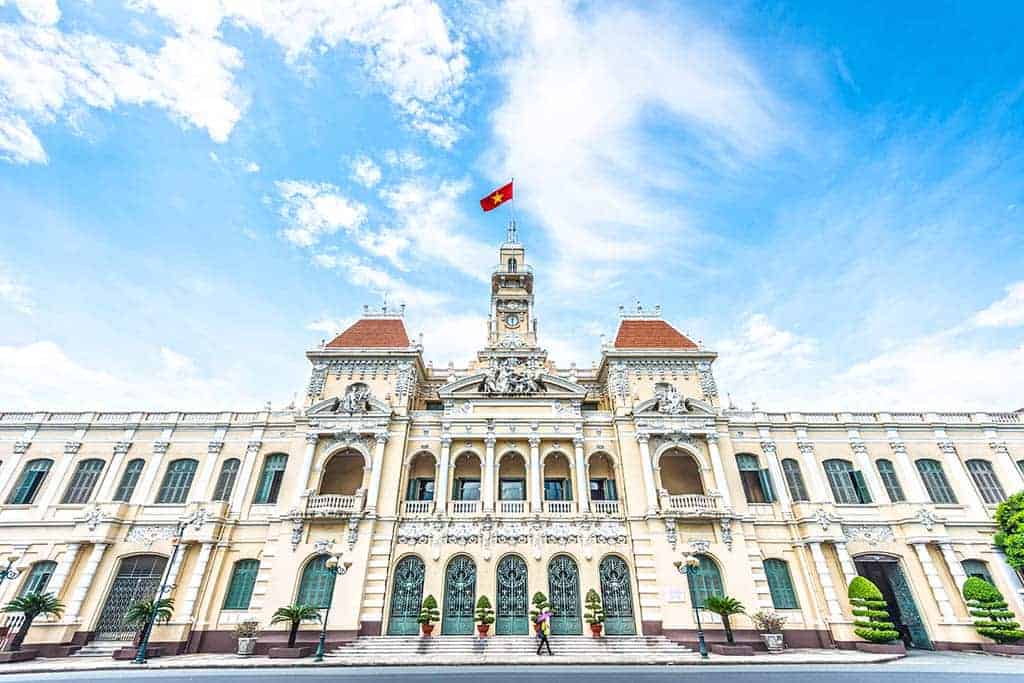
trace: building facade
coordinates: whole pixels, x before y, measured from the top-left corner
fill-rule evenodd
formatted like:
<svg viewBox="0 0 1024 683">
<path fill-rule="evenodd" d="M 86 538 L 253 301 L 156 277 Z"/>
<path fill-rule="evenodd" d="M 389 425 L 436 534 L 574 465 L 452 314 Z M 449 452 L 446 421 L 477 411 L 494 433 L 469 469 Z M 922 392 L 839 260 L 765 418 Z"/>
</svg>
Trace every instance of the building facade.
<svg viewBox="0 0 1024 683">
<path fill-rule="evenodd" d="M 877 582 L 892 604 L 906 643 L 920 648 L 971 648 L 979 641 L 959 590 L 968 575 L 983 575 L 1000 588 L 1019 617 L 1024 617 L 1021 582 L 993 543 L 995 504 L 1024 486 L 1024 413 L 765 413 L 723 409 L 712 368 L 717 355 L 678 332 L 655 311 L 623 313 L 615 336 L 592 368 L 557 367 L 538 341 L 533 272 L 512 227 L 494 271 L 485 343 L 467 367 L 433 368 L 409 338 L 400 312 L 369 312 L 336 338 L 306 354 L 312 367 L 302 408 L 258 412 L 0 413 L 0 557 L 9 557 L 21 574 L 0 584 L 0 601 L 34 589 L 56 593 L 67 607 L 62 619 L 37 621 L 27 641 L 55 655 L 88 642 L 131 640 L 123 615 L 132 601 L 154 595 L 166 576 L 175 616 L 154 630 L 154 641 L 176 651 L 226 651 L 234 649 L 234 624 L 255 618 L 264 626 L 261 648 L 285 638 L 285 629 L 268 626 L 274 609 L 296 601 L 330 608 L 327 629 L 332 644 L 361 635 L 416 634 L 419 603 L 431 593 L 442 607 L 438 634 L 472 633 L 474 600 L 486 594 L 497 608 L 496 634 L 528 633 L 530 597 L 543 591 L 555 607 L 554 633 L 584 633 L 582 598 L 592 587 L 604 597 L 607 634 L 662 634 L 685 643 L 695 640 L 694 604 L 717 592 L 736 597 L 752 612 L 771 608 L 787 616 L 786 637 L 791 646 L 847 646 L 855 640 L 845 587 L 859 573 Z M 689 580 L 676 565 L 690 553 L 700 559 L 698 574 Z M 325 568 L 326 553 L 340 554 L 349 571 L 340 577 Z M 735 624 L 741 639 L 754 639 L 750 621 L 740 616 Z M 722 639 L 720 625 L 710 619 L 709 638 Z"/>
</svg>

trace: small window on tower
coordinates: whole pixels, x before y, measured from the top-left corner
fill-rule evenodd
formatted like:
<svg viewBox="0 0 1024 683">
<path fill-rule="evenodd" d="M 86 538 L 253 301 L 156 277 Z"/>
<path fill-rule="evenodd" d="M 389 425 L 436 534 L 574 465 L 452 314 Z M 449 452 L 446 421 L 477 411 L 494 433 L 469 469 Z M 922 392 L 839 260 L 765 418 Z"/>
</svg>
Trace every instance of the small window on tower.
<svg viewBox="0 0 1024 683">
<path fill-rule="evenodd" d="M 426 401 L 426 410 L 431 411 L 443 411 L 444 407 L 442 401 Z"/>
<path fill-rule="evenodd" d="M 517 266 L 515 258 L 508 258 L 508 272 L 513 273 L 517 272 L 516 270 Z"/>
</svg>

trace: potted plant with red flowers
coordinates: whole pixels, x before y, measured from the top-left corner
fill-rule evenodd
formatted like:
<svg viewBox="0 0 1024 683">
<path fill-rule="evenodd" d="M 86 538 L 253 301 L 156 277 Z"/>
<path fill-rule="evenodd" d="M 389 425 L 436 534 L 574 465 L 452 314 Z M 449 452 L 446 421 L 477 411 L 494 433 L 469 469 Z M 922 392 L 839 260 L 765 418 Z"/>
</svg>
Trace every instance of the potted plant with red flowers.
<svg viewBox="0 0 1024 683">
<path fill-rule="evenodd" d="M 600 596 L 595 589 L 591 589 L 586 593 L 585 603 L 586 611 L 584 618 L 590 626 L 593 637 L 600 637 L 602 632 L 603 624 L 605 617 Z"/>
<path fill-rule="evenodd" d="M 479 598 L 476 604 L 476 618 L 478 634 L 480 638 L 486 638 L 491 624 L 493 624 L 495 619 L 494 612 L 488 598 L 482 595 Z"/>
</svg>

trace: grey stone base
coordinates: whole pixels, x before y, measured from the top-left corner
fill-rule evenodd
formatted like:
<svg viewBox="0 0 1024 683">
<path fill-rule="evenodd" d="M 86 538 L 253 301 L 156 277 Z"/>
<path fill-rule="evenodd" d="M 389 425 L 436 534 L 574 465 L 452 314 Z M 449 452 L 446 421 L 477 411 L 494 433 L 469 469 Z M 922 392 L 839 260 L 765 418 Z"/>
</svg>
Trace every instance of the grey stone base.
<svg viewBox="0 0 1024 683">
<path fill-rule="evenodd" d="M 270 658 L 293 659 L 303 658 L 308 656 L 313 652 L 313 648 L 309 646 L 299 646 L 291 648 L 285 647 L 278 647 L 270 648 L 268 655 Z"/>
</svg>

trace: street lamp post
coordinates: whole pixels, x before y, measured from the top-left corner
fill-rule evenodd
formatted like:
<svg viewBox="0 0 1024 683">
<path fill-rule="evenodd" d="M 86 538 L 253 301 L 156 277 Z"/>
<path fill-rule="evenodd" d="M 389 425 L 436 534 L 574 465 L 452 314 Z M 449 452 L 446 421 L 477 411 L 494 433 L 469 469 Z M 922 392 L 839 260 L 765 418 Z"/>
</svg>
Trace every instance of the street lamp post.
<svg viewBox="0 0 1024 683">
<path fill-rule="evenodd" d="M 685 553 L 681 561 L 675 563 L 676 568 L 683 574 L 687 576 L 687 580 L 691 588 L 692 588 L 692 582 L 698 571 L 700 564 L 699 557 L 690 553 Z M 702 659 L 708 659 L 708 653 L 701 621 L 700 612 L 700 607 L 697 601 L 695 592 L 692 590 L 690 592 L 696 619 L 699 652 Z"/>
<path fill-rule="evenodd" d="M 19 570 L 14 567 L 14 563 L 19 559 L 16 555 L 12 554 L 7 557 L 8 562 L 7 566 L 4 570 L 0 571 L 0 587 L 6 579 L 15 579 L 20 574 Z"/>
<path fill-rule="evenodd" d="M 322 662 L 324 658 L 326 632 L 330 609 L 336 583 L 337 577 L 345 574 L 351 565 L 351 562 L 342 562 L 342 553 L 331 554 L 325 562 L 325 567 L 333 574 L 332 581 L 332 588 L 322 623 L 317 646 L 314 657 L 314 662 Z"/>
<path fill-rule="evenodd" d="M 158 591 L 154 599 L 154 607 L 173 586 L 168 584 L 171 570 L 174 566 L 175 561 L 188 520 L 179 520 L 174 537 L 172 539 L 172 552 Z M 133 663 L 145 665 L 149 639 L 157 616 L 155 608 L 147 619 Z"/>
</svg>

